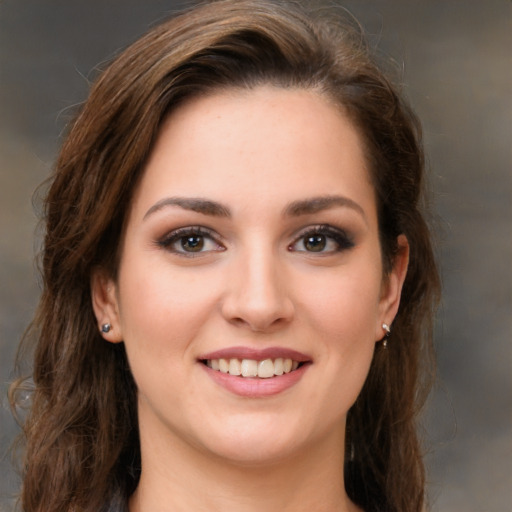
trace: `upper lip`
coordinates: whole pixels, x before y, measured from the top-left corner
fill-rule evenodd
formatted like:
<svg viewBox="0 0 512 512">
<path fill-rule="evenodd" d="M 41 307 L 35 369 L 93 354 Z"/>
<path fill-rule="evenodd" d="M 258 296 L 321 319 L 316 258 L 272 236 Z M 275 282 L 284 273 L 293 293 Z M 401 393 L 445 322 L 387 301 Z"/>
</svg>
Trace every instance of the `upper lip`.
<svg viewBox="0 0 512 512">
<path fill-rule="evenodd" d="M 278 358 L 289 359 L 300 362 L 306 362 L 311 361 L 311 357 L 298 351 L 282 347 L 269 347 L 262 349 L 257 349 L 241 346 L 236 346 L 217 350 L 202 355 L 197 359 L 202 360 L 225 359 L 248 359 L 260 361 L 267 359 L 274 359 Z"/>
</svg>

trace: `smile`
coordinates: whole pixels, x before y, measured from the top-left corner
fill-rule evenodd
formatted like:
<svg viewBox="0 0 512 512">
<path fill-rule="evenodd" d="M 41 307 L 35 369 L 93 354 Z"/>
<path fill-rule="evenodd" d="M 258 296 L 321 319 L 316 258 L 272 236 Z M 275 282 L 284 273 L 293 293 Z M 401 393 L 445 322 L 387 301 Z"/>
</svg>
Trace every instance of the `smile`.
<svg viewBox="0 0 512 512">
<path fill-rule="evenodd" d="M 203 360 L 204 364 L 213 370 L 223 373 L 248 378 L 256 378 L 266 379 L 292 372 L 299 368 L 301 362 L 288 358 L 279 357 L 274 359 L 268 358 L 261 360 L 252 359 L 226 358 L 211 359 Z"/>
<path fill-rule="evenodd" d="M 236 395 L 247 398 L 263 398 L 277 395 L 293 387 L 300 382 L 307 371 L 313 364 L 313 359 L 310 355 L 285 347 L 275 347 L 258 348 L 243 346 L 233 346 L 199 355 L 198 361 L 208 377 L 219 386 Z"/>
</svg>

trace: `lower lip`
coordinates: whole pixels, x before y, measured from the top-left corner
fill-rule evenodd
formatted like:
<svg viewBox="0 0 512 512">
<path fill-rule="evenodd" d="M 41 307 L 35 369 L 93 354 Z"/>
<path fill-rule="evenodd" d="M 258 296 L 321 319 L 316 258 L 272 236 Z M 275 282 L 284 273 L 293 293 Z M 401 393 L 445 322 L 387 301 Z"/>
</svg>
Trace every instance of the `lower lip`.
<svg viewBox="0 0 512 512">
<path fill-rule="evenodd" d="M 278 394 L 294 386 L 303 376 L 310 365 L 309 363 L 303 364 L 298 368 L 292 372 L 281 375 L 268 378 L 247 377 L 235 376 L 212 369 L 205 365 L 200 363 L 209 377 L 222 387 L 234 394 L 245 397 L 258 398 L 273 396 Z"/>
</svg>

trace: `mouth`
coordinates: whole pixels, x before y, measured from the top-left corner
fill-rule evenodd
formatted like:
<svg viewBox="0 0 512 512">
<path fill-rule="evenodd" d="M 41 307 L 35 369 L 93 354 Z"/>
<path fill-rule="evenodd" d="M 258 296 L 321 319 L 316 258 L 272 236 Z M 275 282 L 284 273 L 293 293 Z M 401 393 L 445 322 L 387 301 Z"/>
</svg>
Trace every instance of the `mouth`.
<svg viewBox="0 0 512 512">
<path fill-rule="evenodd" d="M 214 382 L 231 393 L 246 398 L 263 398 L 277 395 L 295 386 L 303 377 L 313 362 L 311 356 L 285 347 L 267 347 L 262 349 L 244 346 L 226 348 L 203 354 L 198 358 L 198 362 Z"/>
<path fill-rule="evenodd" d="M 222 358 L 202 359 L 201 362 L 211 369 L 222 373 L 245 378 L 250 378 L 269 379 L 293 372 L 294 372 L 307 362 L 295 360 L 290 358 L 277 357 L 277 358 L 254 359 L 242 358 Z"/>
</svg>

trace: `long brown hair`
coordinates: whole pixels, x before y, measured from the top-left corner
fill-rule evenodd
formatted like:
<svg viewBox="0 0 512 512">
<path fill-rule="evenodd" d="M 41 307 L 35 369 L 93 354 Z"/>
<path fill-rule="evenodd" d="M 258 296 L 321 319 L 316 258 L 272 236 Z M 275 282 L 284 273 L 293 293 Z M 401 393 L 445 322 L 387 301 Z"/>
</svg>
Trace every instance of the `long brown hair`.
<svg viewBox="0 0 512 512">
<path fill-rule="evenodd" d="M 372 59 L 357 25 L 349 20 L 314 19 L 294 6 L 258 0 L 222 0 L 199 5 L 159 25 L 121 54 L 98 79 L 73 125 L 60 153 L 45 204 L 46 231 L 42 262 L 43 292 L 37 314 L 25 343 L 35 338 L 32 407 L 24 424 L 25 448 L 21 505 L 26 512 L 101 511 L 108 502 L 125 500 L 136 488 L 141 469 L 136 410 L 136 389 L 122 344 L 106 344 L 98 332 L 91 304 L 90 281 L 92 269 L 102 265 L 115 277 L 123 228 L 132 197 L 163 120 L 180 102 L 224 88 L 251 88 L 264 83 L 285 87 L 314 89 L 327 96 L 352 119 L 364 142 L 371 175 L 376 192 L 384 270 L 391 268 L 399 234 L 406 234 L 410 247 L 410 262 L 401 302 L 387 350 L 377 347 L 365 386 L 348 415 L 345 485 L 350 498 L 365 510 L 420 512 L 424 501 L 424 469 L 416 429 L 416 419 L 431 361 L 432 316 L 440 287 L 428 229 L 423 214 L 424 163 L 419 122 Z M 10 388 L 13 404 L 20 382 Z"/>
</svg>

